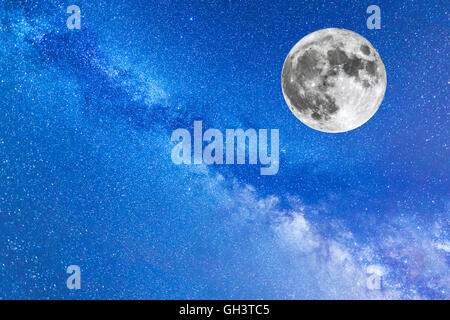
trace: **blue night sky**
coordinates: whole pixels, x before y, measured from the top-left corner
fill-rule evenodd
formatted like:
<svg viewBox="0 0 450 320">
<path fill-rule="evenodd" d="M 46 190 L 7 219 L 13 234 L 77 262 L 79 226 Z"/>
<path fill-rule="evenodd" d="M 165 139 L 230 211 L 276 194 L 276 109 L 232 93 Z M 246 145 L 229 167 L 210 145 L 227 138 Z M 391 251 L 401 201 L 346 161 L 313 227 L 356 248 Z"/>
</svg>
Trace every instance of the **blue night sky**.
<svg viewBox="0 0 450 320">
<path fill-rule="evenodd" d="M 47 1 L 3 0 L 0 9 L 0 299 L 380 299 L 450 299 L 449 88 L 449 5 L 448 1 L 259 1 L 213 0 L 203 1 L 99 0 Z M 346 133 L 329 134 L 309 129 L 292 115 L 283 98 L 280 80 L 284 59 L 294 44 L 310 32 L 329 27 L 345 28 L 365 36 L 379 52 L 386 67 L 388 83 L 385 98 L 377 113 L 364 126 Z M 194 120 L 203 120 L 203 128 L 255 128 L 280 129 L 280 167 L 277 176 L 260 176 L 260 165 L 175 165 L 171 160 L 171 133 L 178 128 L 192 129 Z M 68 30 L 66 7 L 76 3 L 82 10 L 82 30 Z M 66 267 L 79 264 L 82 278 L 81 290 L 66 289 Z M 366 8 L 373 3 L 381 7 L 381 30 L 368 30 Z M 370 265 L 384 271 L 380 290 L 370 290 L 366 284 Z"/>
</svg>

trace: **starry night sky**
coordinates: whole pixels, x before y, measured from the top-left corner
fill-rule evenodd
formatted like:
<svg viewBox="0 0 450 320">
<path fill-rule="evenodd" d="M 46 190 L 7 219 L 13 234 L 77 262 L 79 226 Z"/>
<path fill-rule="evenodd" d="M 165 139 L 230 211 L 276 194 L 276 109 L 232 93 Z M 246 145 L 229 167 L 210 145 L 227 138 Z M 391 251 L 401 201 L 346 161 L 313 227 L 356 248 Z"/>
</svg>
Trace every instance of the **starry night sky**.
<svg viewBox="0 0 450 320">
<path fill-rule="evenodd" d="M 320 299 L 450 299 L 449 86 L 449 5 L 448 1 L 255 1 L 219 0 L 200 1 L 102 0 L 45 1 L 3 0 L 0 7 L 0 299 Z M 386 67 L 388 83 L 385 98 L 377 113 L 364 126 L 346 133 L 328 134 L 309 129 L 293 116 L 283 98 L 280 81 L 284 59 L 293 45 L 308 33 L 328 27 L 346 28 L 365 36 L 378 51 Z M 171 133 L 178 128 L 192 128 L 194 120 L 202 120 L 204 128 L 280 129 L 280 169 L 276 176 L 260 176 L 260 165 L 174 165 L 171 160 Z M 66 267 L 73 264 L 81 267 L 82 290 L 66 289 Z M 82 9 L 82 30 L 68 30 L 66 8 L 74 3 Z M 381 290 L 371 290 L 366 287 L 368 265 L 384 269 Z M 381 30 L 368 30 L 366 8 L 373 3 L 381 7 Z"/>
</svg>

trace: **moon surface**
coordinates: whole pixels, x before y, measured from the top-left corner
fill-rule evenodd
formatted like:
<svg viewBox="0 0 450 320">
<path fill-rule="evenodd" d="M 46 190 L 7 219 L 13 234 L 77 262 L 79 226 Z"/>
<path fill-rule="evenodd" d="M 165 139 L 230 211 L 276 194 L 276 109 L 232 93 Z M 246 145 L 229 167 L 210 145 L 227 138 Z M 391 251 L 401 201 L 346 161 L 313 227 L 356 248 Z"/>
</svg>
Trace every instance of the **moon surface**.
<svg viewBox="0 0 450 320">
<path fill-rule="evenodd" d="M 345 29 L 330 28 L 316 31 L 302 38 L 290 51 L 284 63 L 281 78 L 283 95 L 290 109 L 297 118 L 309 127 L 320 131 L 333 133 L 344 132 L 357 128 L 370 119 L 377 111 L 384 97 L 387 81 L 385 67 L 377 51 L 368 40 L 356 33 Z"/>
</svg>

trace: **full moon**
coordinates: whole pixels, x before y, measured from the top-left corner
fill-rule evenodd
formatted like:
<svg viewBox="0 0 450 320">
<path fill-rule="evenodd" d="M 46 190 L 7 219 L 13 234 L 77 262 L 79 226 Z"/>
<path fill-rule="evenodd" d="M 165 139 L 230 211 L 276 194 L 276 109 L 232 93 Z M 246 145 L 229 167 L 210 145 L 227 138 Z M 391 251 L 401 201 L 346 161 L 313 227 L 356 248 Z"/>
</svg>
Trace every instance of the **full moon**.
<svg viewBox="0 0 450 320">
<path fill-rule="evenodd" d="M 316 31 L 304 37 L 291 49 L 284 63 L 281 78 L 283 95 L 292 113 L 307 126 L 320 131 L 332 133 L 345 132 L 359 127 L 371 118 L 377 111 L 384 97 L 387 81 L 385 67 L 377 51 L 368 40 L 356 33 L 345 29 L 330 28 Z"/>
</svg>

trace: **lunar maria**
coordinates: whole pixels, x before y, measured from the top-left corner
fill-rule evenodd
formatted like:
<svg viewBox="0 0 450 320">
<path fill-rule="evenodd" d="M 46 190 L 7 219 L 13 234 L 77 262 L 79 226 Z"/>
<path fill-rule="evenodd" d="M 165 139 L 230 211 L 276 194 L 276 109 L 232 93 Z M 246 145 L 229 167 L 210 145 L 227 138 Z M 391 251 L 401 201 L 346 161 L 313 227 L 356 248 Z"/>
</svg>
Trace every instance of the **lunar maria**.
<svg viewBox="0 0 450 320">
<path fill-rule="evenodd" d="M 171 158 L 173 162 L 178 165 L 184 164 L 188 165 L 192 164 L 192 148 L 193 150 L 193 164 L 205 164 L 209 165 L 214 164 L 241 165 L 246 163 L 246 154 L 248 154 L 248 164 L 254 165 L 259 164 L 267 166 L 260 168 L 260 175 L 273 175 L 277 174 L 279 167 L 279 129 L 270 129 L 270 153 L 268 146 L 268 129 L 262 129 L 257 130 L 253 129 L 226 129 L 224 142 L 224 136 L 220 130 L 212 128 L 208 129 L 203 133 L 202 121 L 194 121 L 193 138 L 190 131 L 183 128 L 179 128 L 173 131 L 171 138 L 171 142 L 179 142 L 172 148 Z M 224 160 L 224 147 L 225 149 L 225 163 Z"/>
</svg>

